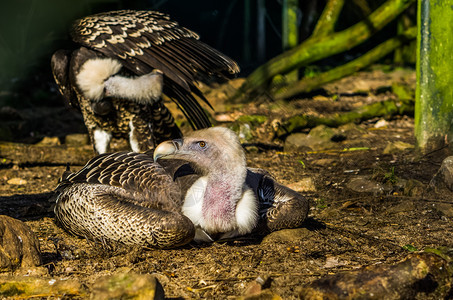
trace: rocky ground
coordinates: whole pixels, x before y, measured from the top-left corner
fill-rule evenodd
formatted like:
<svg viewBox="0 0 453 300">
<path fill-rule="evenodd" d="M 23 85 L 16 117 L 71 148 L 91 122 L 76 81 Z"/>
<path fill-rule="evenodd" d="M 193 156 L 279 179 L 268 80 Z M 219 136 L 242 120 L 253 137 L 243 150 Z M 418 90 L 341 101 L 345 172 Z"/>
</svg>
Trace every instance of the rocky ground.
<svg viewBox="0 0 453 300">
<path fill-rule="evenodd" d="M 277 103 L 261 98 L 253 104 L 231 107 L 223 102 L 224 93 L 218 90 L 207 93 L 216 110 L 214 117 L 220 125 L 233 127 L 241 136 L 247 153 L 248 166 L 268 169 L 279 181 L 305 195 L 312 202 L 309 217 L 302 228 L 275 232 L 265 236 L 249 236 L 232 241 L 209 244 L 192 244 L 178 249 L 164 250 L 119 248 L 112 251 L 103 250 L 100 246 L 72 236 L 55 225 L 47 198 L 67 166 L 60 162 L 21 163 L 19 158 L 7 157 L 0 152 L 3 162 L 0 171 L 0 212 L 24 221 L 38 237 L 43 264 L 35 267 L 32 263 L 0 275 L 0 295 L 15 297 L 56 298 L 60 297 L 83 298 L 94 293 L 115 293 L 113 286 L 122 286 L 121 291 L 137 292 L 124 287 L 129 284 L 142 291 L 157 284 L 154 277 L 162 286 L 166 298 L 216 298 L 252 297 L 293 299 L 309 295 L 308 288 L 322 285 L 320 281 L 362 272 L 366 266 L 383 278 L 387 266 L 394 266 L 428 248 L 439 249 L 453 245 L 453 207 L 452 194 L 441 176 L 430 183 L 444 160 L 449 154 L 447 148 L 421 156 L 416 150 L 412 116 L 398 116 L 390 119 L 374 118 L 359 124 L 347 124 L 338 128 L 316 127 L 289 137 L 284 141 L 272 139 L 274 129 L 283 118 L 299 113 L 326 116 L 333 113 L 348 111 L 365 104 L 398 97 L 391 88 L 396 82 L 413 88 L 416 80 L 412 70 L 400 70 L 387 73 L 379 70 L 361 73 L 325 87 L 323 91 L 286 103 Z M 449 295 L 450 281 L 423 272 L 415 279 L 408 277 L 408 290 L 393 289 L 389 282 L 388 299 L 404 298 L 435 299 Z M 65 149 L 63 132 L 59 136 L 41 147 Z M 84 156 L 90 150 L 88 145 L 80 147 Z M 426 283 L 427 276 L 438 286 Z M 80 118 L 69 118 L 79 125 Z M 77 170 L 82 165 L 74 165 L 72 169 Z M 7 286 L 5 282 L 21 283 Z M 33 284 L 41 287 L 33 289 Z"/>
</svg>

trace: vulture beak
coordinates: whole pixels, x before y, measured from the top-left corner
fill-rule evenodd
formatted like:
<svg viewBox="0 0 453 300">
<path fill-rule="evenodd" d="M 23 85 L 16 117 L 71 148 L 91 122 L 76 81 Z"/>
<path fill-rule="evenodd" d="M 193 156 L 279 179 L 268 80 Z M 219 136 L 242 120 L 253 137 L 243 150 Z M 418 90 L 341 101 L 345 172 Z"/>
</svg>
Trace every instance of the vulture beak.
<svg viewBox="0 0 453 300">
<path fill-rule="evenodd" d="M 163 142 L 157 146 L 154 152 L 153 157 L 154 161 L 157 161 L 157 159 L 161 158 L 165 159 L 174 158 L 179 154 L 180 155 L 185 153 L 179 152 L 179 151 L 182 146 L 182 142 L 183 143 L 181 139 L 175 139 L 177 140 L 167 141 Z"/>
</svg>

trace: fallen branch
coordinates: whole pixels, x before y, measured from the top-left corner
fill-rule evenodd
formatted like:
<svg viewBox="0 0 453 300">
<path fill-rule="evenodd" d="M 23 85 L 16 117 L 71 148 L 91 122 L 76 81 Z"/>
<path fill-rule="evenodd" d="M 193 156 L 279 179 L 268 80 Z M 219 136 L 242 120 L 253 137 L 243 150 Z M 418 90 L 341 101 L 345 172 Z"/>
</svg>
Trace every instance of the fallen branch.
<svg viewBox="0 0 453 300">
<path fill-rule="evenodd" d="M 248 77 L 244 83 L 230 101 L 234 102 L 239 102 L 258 92 L 260 90 L 264 90 L 273 77 L 279 74 L 284 74 L 301 67 L 322 59 L 348 50 L 362 43 L 394 19 L 410 5 L 415 0 L 388 0 L 372 13 L 364 20 L 342 31 L 323 36 L 315 36 L 311 37 L 296 47 L 281 54 L 259 67 L 253 72 Z"/>
<path fill-rule="evenodd" d="M 329 0 L 326 5 L 318 21 L 314 30 L 313 31 L 312 36 L 318 37 L 327 35 L 333 33 L 334 31 L 335 24 L 339 16 L 344 5 L 344 0 Z"/>
<path fill-rule="evenodd" d="M 409 41 L 415 39 L 417 35 L 417 27 L 415 26 L 407 30 L 401 35 L 389 39 L 358 58 L 346 64 L 330 70 L 310 78 L 304 78 L 286 88 L 281 89 L 274 94 L 274 98 L 279 99 L 283 99 L 288 98 L 300 93 L 309 92 L 329 82 L 342 78 L 370 65 L 382 58 Z"/>
<path fill-rule="evenodd" d="M 448 265 L 448 261 L 444 259 L 440 256 L 432 253 L 419 253 L 410 255 L 404 260 L 394 265 L 374 265 L 357 270 L 341 273 L 331 276 L 327 276 L 314 281 L 303 288 L 300 294 L 301 298 L 306 299 L 369 299 L 415 299 L 419 297 L 425 298 L 444 299 L 450 290 L 450 281 L 451 271 Z"/>
<path fill-rule="evenodd" d="M 331 127 L 335 127 L 352 122 L 358 123 L 358 122 L 377 117 L 389 117 L 395 115 L 409 114 L 413 116 L 414 108 L 414 102 L 411 100 L 395 100 L 389 99 L 389 100 L 378 102 L 363 106 L 359 108 L 349 112 L 339 114 L 335 114 L 329 117 L 321 117 L 302 115 L 296 115 L 279 124 L 274 137 L 282 139 L 288 135 L 295 132 L 302 131 L 303 129 L 315 127 L 319 125 L 325 125 Z"/>
</svg>

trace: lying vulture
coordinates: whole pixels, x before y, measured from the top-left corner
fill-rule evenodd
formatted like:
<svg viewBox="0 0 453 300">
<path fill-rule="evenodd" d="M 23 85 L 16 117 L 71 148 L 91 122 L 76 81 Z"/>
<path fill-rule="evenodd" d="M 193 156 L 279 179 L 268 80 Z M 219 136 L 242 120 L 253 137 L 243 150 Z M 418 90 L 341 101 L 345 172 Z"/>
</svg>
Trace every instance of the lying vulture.
<svg viewBox="0 0 453 300">
<path fill-rule="evenodd" d="M 100 155 L 92 159 L 79 171 L 66 176 L 56 188 L 55 199 L 55 213 L 58 223 L 73 234 L 107 244 L 116 243 L 161 248 L 169 248 L 183 245 L 191 241 L 211 241 L 239 236 L 259 231 L 272 231 L 300 226 L 306 217 L 309 209 L 308 200 L 296 192 L 278 183 L 265 170 L 246 168 L 245 154 L 236 135 L 231 130 L 221 127 L 213 127 L 192 132 L 181 139 L 164 142 L 157 146 L 153 156 L 146 153 L 122 152 Z"/>
<path fill-rule="evenodd" d="M 200 41 L 197 34 L 173 21 L 165 14 L 153 11 L 143 11 L 121 10 L 91 15 L 75 22 L 71 32 L 72 38 L 79 48 L 73 51 L 59 50 L 52 57 L 51 62 L 52 72 L 62 94 L 73 106 L 78 107 L 81 111 L 93 145 L 97 153 L 104 153 L 108 151 L 112 137 L 128 139 L 132 151 L 142 152 L 152 149 L 159 143 L 166 140 L 180 137 L 181 133 L 169 111 L 165 106 L 161 98 L 162 93 L 174 100 L 195 130 L 211 126 L 209 119 L 195 96 L 210 105 L 197 86 L 195 81 L 214 78 L 223 79 L 230 78 L 239 72 L 239 68 L 235 61 Z"/>
</svg>

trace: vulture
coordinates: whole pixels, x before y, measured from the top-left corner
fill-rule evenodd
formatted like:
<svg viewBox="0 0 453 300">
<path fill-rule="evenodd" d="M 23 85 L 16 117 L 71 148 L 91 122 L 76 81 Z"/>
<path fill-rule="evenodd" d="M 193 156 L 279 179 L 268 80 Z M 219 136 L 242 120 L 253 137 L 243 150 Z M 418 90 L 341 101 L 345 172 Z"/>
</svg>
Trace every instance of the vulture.
<svg viewBox="0 0 453 300">
<path fill-rule="evenodd" d="M 228 239 L 252 233 L 261 233 L 300 226 L 306 217 L 309 209 L 308 200 L 300 194 L 279 183 L 264 170 L 247 168 L 244 151 L 235 132 L 223 127 L 212 127 L 191 132 L 182 138 L 164 142 L 157 146 L 153 153 L 119 152 L 100 155 L 92 159 L 78 172 L 66 174 L 57 187 L 54 194 L 56 222 L 71 233 L 105 245 L 124 244 L 155 248 L 171 248 L 183 245 L 192 241 L 205 242 Z"/>
<path fill-rule="evenodd" d="M 120 138 L 128 140 L 131 149 L 136 152 L 151 150 L 162 141 L 181 137 L 181 133 L 168 109 L 163 103 L 162 94 L 173 100 L 181 110 L 194 130 L 212 126 L 199 101 L 203 101 L 212 108 L 197 86 L 197 81 L 218 80 L 226 80 L 241 71 L 235 61 L 199 40 L 199 36 L 194 32 L 181 26 L 167 15 L 156 11 L 121 10 L 96 14 L 80 19 L 73 24 L 71 34 L 77 48 L 73 51 L 59 50 L 52 55 L 51 62 L 52 73 L 61 93 L 71 105 L 80 109 L 96 154 L 107 153 L 112 138 Z"/>
</svg>

